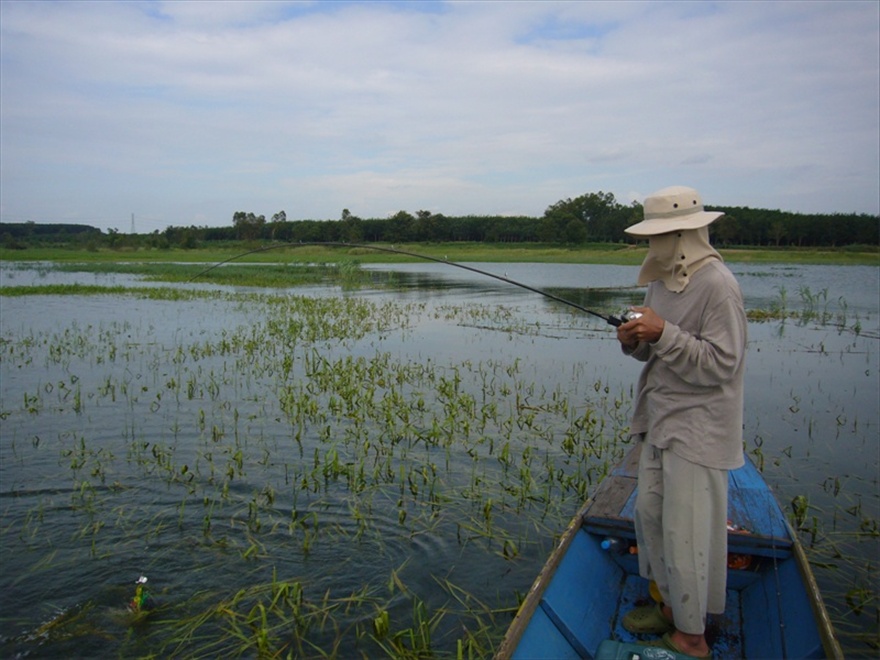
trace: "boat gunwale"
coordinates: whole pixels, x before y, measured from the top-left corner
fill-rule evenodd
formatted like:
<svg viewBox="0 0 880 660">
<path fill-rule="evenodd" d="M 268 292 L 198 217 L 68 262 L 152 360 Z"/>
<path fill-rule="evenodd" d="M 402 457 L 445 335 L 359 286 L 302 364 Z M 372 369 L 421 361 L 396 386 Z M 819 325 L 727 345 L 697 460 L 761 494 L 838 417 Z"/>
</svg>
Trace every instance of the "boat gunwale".
<svg viewBox="0 0 880 660">
<path fill-rule="evenodd" d="M 593 535 L 587 523 L 586 514 L 596 501 L 596 497 L 606 492 L 600 483 L 595 496 L 584 502 L 568 525 L 527 593 L 494 656 L 496 660 L 508 660 L 512 657 L 552 581 L 571 544 L 581 530 Z M 836 635 L 804 548 L 795 530 L 783 513 L 783 519 L 790 542 L 788 559 L 773 554 L 773 561 L 794 561 L 808 597 L 820 643 L 826 657 L 832 660 L 843 660 L 844 655 Z M 772 489 L 756 466 L 752 463 L 753 469 L 758 473 L 764 486 L 778 507 L 778 502 Z M 623 466 L 637 450 L 637 446 L 632 448 L 618 465 Z"/>
<path fill-rule="evenodd" d="M 786 524 L 792 539 L 792 550 L 795 562 L 806 590 L 817 626 L 821 643 L 826 656 L 830 660 L 845 660 L 842 648 L 834 632 L 834 628 L 822 598 L 820 589 L 811 568 L 804 548 L 791 524 L 786 520 Z"/>
<path fill-rule="evenodd" d="M 569 547 L 583 526 L 584 515 L 593 502 L 591 497 L 581 507 L 566 528 L 547 561 L 533 583 L 518 610 L 494 656 L 496 660 L 509 660 L 516 649 L 524 632 L 530 623 L 534 613 L 540 605 L 541 601 Z"/>
</svg>

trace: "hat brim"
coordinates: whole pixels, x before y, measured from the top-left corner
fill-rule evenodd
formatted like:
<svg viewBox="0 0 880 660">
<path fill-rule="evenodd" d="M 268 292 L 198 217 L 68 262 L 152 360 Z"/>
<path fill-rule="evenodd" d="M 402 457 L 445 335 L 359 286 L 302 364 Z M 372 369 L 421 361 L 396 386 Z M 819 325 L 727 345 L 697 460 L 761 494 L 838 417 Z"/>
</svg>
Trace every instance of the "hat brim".
<svg viewBox="0 0 880 660">
<path fill-rule="evenodd" d="M 723 212 L 714 212 L 700 211 L 700 212 L 677 217 L 648 219 L 626 228 L 624 231 L 629 234 L 637 236 L 651 236 L 683 230 L 697 229 L 708 225 L 723 215 Z"/>
</svg>

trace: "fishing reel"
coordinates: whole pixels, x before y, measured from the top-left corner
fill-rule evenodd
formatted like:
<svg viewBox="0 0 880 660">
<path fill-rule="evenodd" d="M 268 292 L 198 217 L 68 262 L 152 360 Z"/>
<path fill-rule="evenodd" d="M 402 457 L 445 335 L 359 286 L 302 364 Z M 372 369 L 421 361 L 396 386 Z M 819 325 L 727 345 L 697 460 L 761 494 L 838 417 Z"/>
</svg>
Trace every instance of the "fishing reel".
<svg viewBox="0 0 880 660">
<path fill-rule="evenodd" d="M 616 327 L 617 327 L 630 321 L 640 318 L 643 314 L 629 309 L 618 316 L 609 316 L 607 319 L 608 323 Z"/>
</svg>

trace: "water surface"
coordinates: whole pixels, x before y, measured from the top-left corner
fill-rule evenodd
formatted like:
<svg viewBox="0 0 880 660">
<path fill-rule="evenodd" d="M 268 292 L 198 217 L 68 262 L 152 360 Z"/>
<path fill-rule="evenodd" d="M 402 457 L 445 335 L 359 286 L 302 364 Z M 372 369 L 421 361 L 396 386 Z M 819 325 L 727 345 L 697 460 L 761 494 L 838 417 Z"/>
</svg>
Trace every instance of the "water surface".
<svg viewBox="0 0 880 660">
<path fill-rule="evenodd" d="M 283 290 L 288 303 L 269 302 L 249 291 L 190 284 L 217 296 L 188 300 L 153 300 L 131 295 L 33 296 L 0 299 L 0 506 L 2 510 L 0 645 L 3 655 L 225 654 L 234 648 L 227 611 L 248 612 L 279 581 L 302 586 L 303 610 L 324 612 L 324 624 L 278 622 L 270 637 L 290 650 L 305 637 L 327 652 L 381 654 L 382 640 L 371 640 L 373 619 L 387 610 L 393 632 L 411 628 L 421 606 L 434 617 L 430 644 L 438 655 L 454 655 L 459 640 L 490 655 L 518 601 L 540 569 L 556 535 L 624 449 L 631 393 L 640 365 L 621 354 L 610 325 L 518 287 L 438 264 L 370 266 L 383 286 L 349 292 L 330 286 Z M 808 310 L 807 317 L 750 323 L 744 442 L 785 508 L 806 500 L 802 534 L 849 656 L 872 657 L 865 637 L 876 639 L 876 576 L 866 565 L 878 557 L 878 336 L 878 269 L 863 267 L 734 265 L 749 310 Z M 640 301 L 635 267 L 537 264 L 472 264 L 610 315 Z M 2 267 L 0 286 L 74 282 L 132 285 L 135 276 L 78 274 Z M 146 574 L 161 609 L 156 618 L 133 627 L 124 608 L 139 574 Z M 184 628 L 213 607 L 215 613 L 193 639 L 175 646 L 172 620 Z"/>
</svg>

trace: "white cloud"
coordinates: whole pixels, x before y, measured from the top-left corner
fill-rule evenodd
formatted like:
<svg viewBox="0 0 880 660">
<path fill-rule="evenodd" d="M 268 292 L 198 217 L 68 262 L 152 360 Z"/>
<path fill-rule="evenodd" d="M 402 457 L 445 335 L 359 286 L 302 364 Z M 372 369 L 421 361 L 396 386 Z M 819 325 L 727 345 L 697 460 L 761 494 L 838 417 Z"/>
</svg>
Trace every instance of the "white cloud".
<svg viewBox="0 0 880 660">
<path fill-rule="evenodd" d="M 153 3 L 1 2 L 0 209 L 3 221 L 84 221 L 104 227 L 126 227 L 131 212 L 152 218 L 158 230 L 169 224 L 229 224 L 236 209 L 268 214 L 285 209 L 289 218 L 337 218 L 344 207 L 365 218 L 424 208 L 449 214 L 510 212 L 537 215 L 558 199 L 604 189 L 626 202 L 673 182 L 697 186 L 707 202 L 808 211 L 878 211 L 880 168 L 878 4 L 839 2 L 619 3 L 492 2 L 488 3 Z"/>
</svg>

